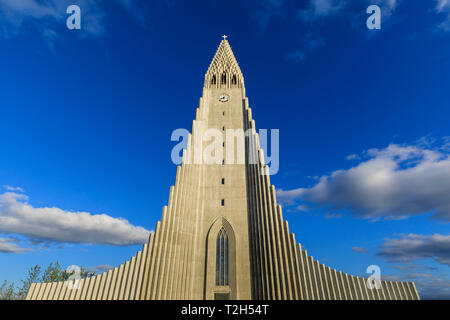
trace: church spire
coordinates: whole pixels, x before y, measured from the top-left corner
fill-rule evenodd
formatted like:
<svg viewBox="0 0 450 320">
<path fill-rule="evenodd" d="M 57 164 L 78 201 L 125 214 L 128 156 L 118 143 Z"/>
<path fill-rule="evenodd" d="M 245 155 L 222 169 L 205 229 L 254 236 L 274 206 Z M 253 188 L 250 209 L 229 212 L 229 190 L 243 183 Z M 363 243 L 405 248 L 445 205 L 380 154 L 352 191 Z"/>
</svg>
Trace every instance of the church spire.
<svg viewBox="0 0 450 320">
<path fill-rule="evenodd" d="M 225 34 L 212 61 L 205 76 L 205 87 L 208 88 L 224 88 L 243 87 L 244 82 L 244 78 L 226 36 Z"/>
</svg>

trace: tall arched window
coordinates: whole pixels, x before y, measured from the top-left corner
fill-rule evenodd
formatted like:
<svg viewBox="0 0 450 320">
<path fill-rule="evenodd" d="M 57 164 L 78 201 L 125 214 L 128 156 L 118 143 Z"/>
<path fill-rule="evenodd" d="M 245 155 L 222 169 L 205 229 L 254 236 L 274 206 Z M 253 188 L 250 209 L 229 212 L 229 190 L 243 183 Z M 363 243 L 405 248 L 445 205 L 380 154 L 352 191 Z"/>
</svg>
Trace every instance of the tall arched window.
<svg viewBox="0 0 450 320">
<path fill-rule="evenodd" d="M 211 81 L 212 86 L 213 85 L 217 84 L 216 83 L 216 77 L 214 74 Z"/>
<path fill-rule="evenodd" d="M 236 85 L 237 84 L 237 80 L 236 75 L 233 75 L 231 84 L 234 85 Z"/>
<path fill-rule="evenodd" d="M 219 231 L 217 238 L 216 245 L 216 286 L 224 286 L 229 285 L 229 280 L 228 273 L 229 269 L 228 258 L 228 237 L 224 228 Z"/>
<path fill-rule="evenodd" d="M 226 84 L 226 73 L 223 73 L 221 79 L 221 84 Z"/>
</svg>

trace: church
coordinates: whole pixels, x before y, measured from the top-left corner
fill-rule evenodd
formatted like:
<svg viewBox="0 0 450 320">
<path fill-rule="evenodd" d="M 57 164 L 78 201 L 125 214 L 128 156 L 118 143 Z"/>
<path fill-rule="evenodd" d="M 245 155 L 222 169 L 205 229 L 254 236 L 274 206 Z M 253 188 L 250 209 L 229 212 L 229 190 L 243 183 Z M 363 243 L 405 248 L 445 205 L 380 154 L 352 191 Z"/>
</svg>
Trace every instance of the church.
<svg viewBox="0 0 450 320">
<path fill-rule="evenodd" d="M 414 282 L 376 281 L 370 284 L 366 278 L 350 275 L 322 264 L 305 250 L 290 231 L 288 222 L 283 219 L 282 208 L 277 202 L 275 188 L 270 181 L 269 169 L 265 162 L 245 88 L 243 75 L 225 35 L 205 75 L 202 95 L 182 158 L 182 163 L 177 167 L 175 183 L 170 189 L 168 205 L 163 208 L 161 221 L 156 223 L 155 231 L 137 254 L 116 268 L 100 274 L 80 280 L 48 283 L 32 283 L 27 296 L 28 300 L 302 300 L 420 300 Z M 201 137 L 209 129 L 224 132 L 229 129 L 246 132 L 235 144 L 226 141 L 221 145 L 224 155 L 229 147 L 239 155 L 240 144 L 244 161 L 230 161 L 225 155 L 220 162 L 207 163 L 193 160 L 198 145 L 204 143 Z"/>
</svg>

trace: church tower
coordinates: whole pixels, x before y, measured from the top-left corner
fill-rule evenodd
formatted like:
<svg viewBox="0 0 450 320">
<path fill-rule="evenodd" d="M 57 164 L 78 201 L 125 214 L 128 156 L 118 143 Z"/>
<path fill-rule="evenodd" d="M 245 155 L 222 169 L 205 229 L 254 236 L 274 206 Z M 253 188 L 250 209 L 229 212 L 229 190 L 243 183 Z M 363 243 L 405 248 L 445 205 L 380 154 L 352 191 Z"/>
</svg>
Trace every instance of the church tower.
<svg viewBox="0 0 450 320">
<path fill-rule="evenodd" d="M 154 258 L 160 261 L 159 270 L 151 270 L 145 294 L 147 299 L 252 299 L 249 236 L 249 227 L 247 179 L 244 149 L 244 136 L 237 137 L 234 144 L 225 138 L 230 129 L 243 133 L 246 120 L 244 106 L 246 100 L 243 75 L 235 58 L 228 41 L 222 40 L 205 76 L 203 91 L 188 140 L 187 147 L 183 154 L 183 164 L 178 167 L 175 186 L 171 189 L 168 206 L 164 209 L 161 224 L 157 226 L 154 238 L 159 250 Z M 236 157 L 226 157 L 229 148 L 234 148 L 232 155 L 242 154 L 242 160 L 239 164 Z M 208 148 L 217 147 L 209 153 Z"/>
<path fill-rule="evenodd" d="M 413 282 L 378 281 L 368 284 L 367 279 L 351 275 L 331 269 L 309 255 L 295 239 L 282 215 L 282 208 L 277 203 L 275 188 L 270 182 L 269 170 L 264 161 L 263 151 L 259 147 L 259 138 L 245 91 L 244 77 L 225 35 L 206 73 L 202 94 L 182 158 L 182 163 L 177 168 L 175 183 L 170 189 L 168 205 L 163 208 L 161 223 L 157 222 L 155 230 L 141 250 L 127 262 L 107 272 L 81 280 L 50 283 L 32 283 L 26 299 L 40 300 L 117 300 L 224 299 L 228 300 L 243 299 L 343 300 L 347 299 L 370 300 L 396 299 L 403 300 L 420 298 Z"/>
</svg>

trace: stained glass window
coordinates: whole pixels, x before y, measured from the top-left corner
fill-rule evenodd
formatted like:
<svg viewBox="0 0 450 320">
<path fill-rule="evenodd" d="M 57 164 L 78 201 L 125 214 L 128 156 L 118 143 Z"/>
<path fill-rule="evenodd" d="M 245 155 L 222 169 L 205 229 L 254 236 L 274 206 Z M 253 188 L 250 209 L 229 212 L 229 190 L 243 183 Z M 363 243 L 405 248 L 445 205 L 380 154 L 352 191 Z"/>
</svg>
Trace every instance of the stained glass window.
<svg viewBox="0 0 450 320">
<path fill-rule="evenodd" d="M 224 228 L 222 228 L 219 232 L 216 243 L 216 286 L 222 286 L 229 285 L 229 279 L 228 275 L 229 269 L 228 263 L 229 265 L 228 242 L 228 237 Z"/>
</svg>

